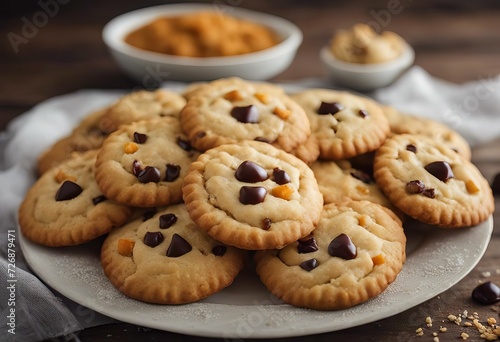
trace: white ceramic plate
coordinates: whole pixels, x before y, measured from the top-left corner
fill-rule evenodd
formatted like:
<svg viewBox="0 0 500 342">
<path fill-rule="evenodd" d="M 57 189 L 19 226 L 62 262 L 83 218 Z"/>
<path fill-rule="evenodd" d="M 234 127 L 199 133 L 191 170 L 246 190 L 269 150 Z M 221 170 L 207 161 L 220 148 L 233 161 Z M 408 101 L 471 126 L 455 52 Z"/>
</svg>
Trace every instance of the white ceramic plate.
<svg viewBox="0 0 500 342">
<path fill-rule="evenodd" d="M 476 227 L 456 230 L 439 230 L 419 224 L 407 225 L 405 231 L 408 239 L 407 252 L 407 261 L 395 282 L 379 296 L 365 303 L 349 309 L 331 312 L 325 312 L 296 308 L 282 303 L 265 289 L 250 265 L 235 281 L 232 285 L 219 293 L 197 303 L 177 306 L 153 305 L 127 298 L 114 288 L 103 273 L 99 260 L 100 240 L 82 246 L 59 248 L 48 248 L 34 244 L 19 235 L 24 256 L 35 273 L 50 286 L 65 296 L 82 305 L 118 320 L 146 327 L 186 334 L 209 337 L 238 338 L 269 338 L 298 336 L 339 330 L 368 323 L 394 315 L 419 304 L 439 294 L 454 285 L 469 273 L 479 261 L 487 248 L 493 228 L 492 217 Z"/>
</svg>

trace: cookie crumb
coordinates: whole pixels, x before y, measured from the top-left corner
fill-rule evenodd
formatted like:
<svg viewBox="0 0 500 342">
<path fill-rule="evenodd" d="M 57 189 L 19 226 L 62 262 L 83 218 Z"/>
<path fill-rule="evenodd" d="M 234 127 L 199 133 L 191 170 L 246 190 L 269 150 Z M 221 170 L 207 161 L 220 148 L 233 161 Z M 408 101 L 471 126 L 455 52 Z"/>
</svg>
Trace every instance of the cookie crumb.
<svg viewBox="0 0 500 342">
<path fill-rule="evenodd" d="M 423 336 L 424 333 L 422 328 L 417 328 L 415 332 L 417 336 Z"/>
<path fill-rule="evenodd" d="M 469 337 L 469 335 L 467 333 L 463 332 L 463 334 L 462 332 L 460 336 L 463 340 L 467 340 Z"/>
<path fill-rule="evenodd" d="M 487 319 L 487 323 L 491 326 L 493 327 L 497 322 L 495 318 L 491 317 Z"/>
<path fill-rule="evenodd" d="M 433 332 L 432 334 L 433 336 L 437 336 L 439 334 L 437 332 Z"/>
<path fill-rule="evenodd" d="M 464 326 L 471 327 L 474 325 L 470 322 L 466 322 L 465 321 Z"/>
<path fill-rule="evenodd" d="M 427 323 L 427 327 L 432 327 L 432 318 L 428 316 L 427 318 L 426 316 L 425 322 Z"/>
<path fill-rule="evenodd" d="M 447 329 L 448 328 L 444 327 L 441 326 L 439 330 L 441 330 L 439 331 L 443 333 L 447 331 Z"/>
<path fill-rule="evenodd" d="M 481 275 L 486 278 L 490 277 L 491 276 L 491 272 L 487 271 L 483 272 L 482 271 Z"/>
<path fill-rule="evenodd" d="M 439 342 L 439 337 L 434 337 L 433 340 L 433 342 Z"/>
</svg>

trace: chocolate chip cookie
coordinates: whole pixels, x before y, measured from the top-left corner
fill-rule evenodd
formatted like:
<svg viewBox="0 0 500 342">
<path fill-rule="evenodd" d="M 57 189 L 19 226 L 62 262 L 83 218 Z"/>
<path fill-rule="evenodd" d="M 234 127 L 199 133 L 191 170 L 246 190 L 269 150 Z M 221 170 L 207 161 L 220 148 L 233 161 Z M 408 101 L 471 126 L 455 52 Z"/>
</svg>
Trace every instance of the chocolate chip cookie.
<svg viewBox="0 0 500 342">
<path fill-rule="evenodd" d="M 92 240 L 123 224 L 132 213 L 131 208 L 117 203 L 105 197 L 99 188 L 94 178 L 94 167 L 97 151 L 89 151 L 84 153 L 73 153 L 70 158 L 43 174 L 29 190 L 22 203 L 19 210 L 19 225 L 24 236 L 36 243 L 48 246 L 65 246 L 81 244 Z"/>
<path fill-rule="evenodd" d="M 389 132 L 389 125 L 379 104 L 372 100 L 346 92 L 337 91 L 328 89 L 310 89 L 291 95 L 292 99 L 302 106 L 306 112 L 310 122 L 312 135 L 314 135 L 319 145 L 320 158 L 334 160 L 346 159 L 375 150 L 381 145 Z"/>
<path fill-rule="evenodd" d="M 192 162 L 198 154 L 191 147 L 181 129 L 178 118 L 166 117 L 161 119 L 140 121 L 128 125 L 124 125 L 105 140 L 96 160 L 96 180 L 102 192 L 108 197 L 118 202 L 137 207 L 143 207 L 162 206 L 180 202 L 182 198 L 182 180 Z"/>
<path fill-rule="evenodd" d="M 162 304 L 179 304 L 192 302 L 202 299 L 229 286 L 244 266 L 245 252 L 223 244 L 211 238 L 191 221 L 182 203 L 160 209 L 153 215 L 139 218 L 118 229 L 113 230 L 104 241 L 101 252 L 101 261 L 105 274 L 116 288 L 127 296 L 146 302 Z"/>
<path fill-rule="evenodd" d="M 377 184 L 386 195 L 394 206 L 415 219 L 431 225 L 453 228 L 473 226 L 482 222 L 490 216 L 494 209 L 494 201 L 490 186 L 479 170 L 470 162 L 445 145 L 431 138 L 420 135 L 402 134 L 389 137 L 377 151 L 374 162 L 374 176 Z"/>
<path fill-rule="evenodd" d="M 249 141 L 239 144 L 228 144 L 206 151 L 192 164 L 184 180 L 183 197 L 191 218 L 212 237 L 224 243 L 244 249 L 253 250 L 273 248 L 280 248 L 308 234 L 313 230 L 322 210 L 323 200 L 313 173 L 307 165 L 296 157 L 266 143 Z"/>
<path fill-rule="evenodd" d="M 272 293 L 286 302 L 295 306 L 323 310 L 332 310 L 348 308 L 373 298 L 383 291 L 394 281 L 401 270 L 405 259 L 406 238 L 400 223 L 392 218 L 380 205 L 365 201 L 352 201 L 343 203 L 326 205 L 316 228 L 311 235 L 293 243 L 280 250 L 257 251 L 255 255 L 256 269 L 263 283 Z"/>
</svg>

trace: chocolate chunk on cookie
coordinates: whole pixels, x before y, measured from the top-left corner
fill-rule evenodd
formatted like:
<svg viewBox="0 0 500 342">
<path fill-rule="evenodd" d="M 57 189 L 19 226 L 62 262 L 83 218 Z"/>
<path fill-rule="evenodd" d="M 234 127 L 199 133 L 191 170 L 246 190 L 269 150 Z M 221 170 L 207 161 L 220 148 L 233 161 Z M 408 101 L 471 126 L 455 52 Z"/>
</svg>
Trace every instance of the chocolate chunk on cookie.
<svg viewBox="0 0 500 342">
<path fill-rule="evenodd" d="M 313 233 L 306 238 L 294 242 L 280 250 L 257 251 L 255 255 L 256 269 L 263 283 L 274 295 L 295 306 L 323 310 L 334 310 L 348 308 L 366 301 L 376 296 L 386 289 L 397 277 L 405 261 L 405 251 L 406 239 L 401 224 L 390 215 L 380 205 L 365 201 L 349 201 L 336 204 L 330 204 L 325 206 L 319 222 Z"/>
<path fill-rule="evenodd" d="M 312 171 L 304 162 L 292 155 L 265 143 L 248 141 L 244 143 L 223 145 L 205 152 L 192 164 L 184 180 L 183 197 L 191 218 L 212 237 L 226 244 L 249 250 L 280 248 L 308 234 L 314 229 L 322 209 L 323 199 Z"/>
<path fill-rule="evenodd" d="M 29 190 L 22 203 L 19 210 L 19 222 L 21 230 L 24 236 L 36 243 L 49 246 L 65 246 L 81 244 L 87 242 L 107 233 L 113 228 L 122 225 L 132 213 L 131 208 L 117 203 L 103 196 L 94 178 L 94 167 L 97 151 L 89 151 L 84 153 L 73 153 L 70 158 L 43 174 Z"/>
<path fill-rule="evenodd" d="M 101 252 L 101 261 L 106 275 L 114 286 L 125 295 L 145 302 L 163 304 L 180 304 L 194 302 L 211 295 L 230 285 L 243 267 L 246 252 L 223 244 L 211 238 L 192 222 L 183 203 L 162 208 L 146 219 L 141 217 L 110 233 L 103 244 Z"/>
</svg>

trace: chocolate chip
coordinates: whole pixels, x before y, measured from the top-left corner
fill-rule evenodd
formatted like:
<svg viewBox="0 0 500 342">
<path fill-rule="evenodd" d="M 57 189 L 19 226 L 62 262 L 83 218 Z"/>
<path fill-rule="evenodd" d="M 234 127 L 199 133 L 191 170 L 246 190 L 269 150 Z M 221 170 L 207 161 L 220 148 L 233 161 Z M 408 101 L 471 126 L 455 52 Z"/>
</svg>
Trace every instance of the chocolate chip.
<svg viewBox="0 0 500 342">
<path fill-rule="evenodd" d="M 418 152 L 417 151 L 417 147 L 416 146 L 412 144 L 408 144 L 406 147 L 406 150 L 410 151 L 414 153 Z"/>
<path fill-rule="evenodd" d="M 344 109 L 343 105 L 337 102 L 327 103 L 329 102 L 321 102 L 321 104 L 317 111 L 317 113 L 321 115 L 330 114 L 335 114 L 340 111 Z"/>
<path fill-rule="evenodd" d="M 216 256 L 222 256 L 226 253 L 227 249 L 227 247 L 222 245 L 218 245 L 214 247 L 213 247 L 211 251 Z"/>
<path fill-rule="evenodd" d="M 491 187 L 492 190 L 494 195 L 500 195 L 500 173 L 496 174 L 492 182 Z"/>
<path fill-rule="evenodd" d="M 188 141 L 184 140 L 180 137 L 177 138 L 177 143 L 179 147 L 186 151 L 191 151 L 193 149 L 191 145 Z"/>
<path fill-rule="evenodd" d="M 309 272 L 317 267 L 319 264 L 317 260 L 318 259 L 312 258 L 314 259 L 310 259 L 303 262 L 299 265 L 301 268 Z"/>
<path fill-rule="evenodd" d="M 274 168 L 273 171 L 273 179 L 277 184 L 281 185 L 289 183 L 291 180 L 291 179 L 287 172 L 284 170 L 278 168 Z"/>
<path fill-rule="evenodd" d="M 269 177 L 265 169 L 255 163 L 251 161 L 243 161 L 238 167 L 235 172 L 235 177 L 240 181 L 250 183 L 254 183 L 267 180 Z"/>
<path fill-rule="evenodd" d="M 454 178 L 454 175 L 450 165 L 445 161 L 436 161 L 425 166 L 425 169 L 434 176 L 440 180 L 444 182 L 451 178 Z"/>
<path fill-rule="evenodd" d="M 350 173 L 351 175 L 351 176 L 367 184 L 370 184 L 374 182 L 371 176 L 368 174 L 360 170 L 354 170 Z"/>
<path fill-rule="evenodd" d="M 173 164 L 167 164 L 165 181 L 169 182 L 173 182 L 174 181 L 179 177 L 181 168 L 179 165 Z"/>
<path fill-rule="evenodd" d="M 142 170 L 140 163 L 136 160 L 135 159 L 132 165 L 132 170 L 133 174 L 137 177 Z"/>
<path fill-rule="evenodd" d="M 318 247 L 316 241 L 314 237 L 309 237 L 311 238 L 303 239 L 299 240 L 298 243 L 297 250 L 299 254 L 309 253 L 314 252 L 318 250 Z"/>
<path fill-rule="evenodd" d="M 173 234 L 171 242 L 166 254 L 169 257 L 179 257 L 191 251 L 192 250 L 192 246 L 183 238 L 179 235 L 177 234 Z"/>
<path fill-rule="evenodd" d="M 93 204 L 96 205 L 102 202 L 107 200 L 107 198 L 103 195 L 99 195 L 101 196 L 94 197 L 92 200 Z"/>
<path fill-rule="evenodd" d="M 263 187 L 258 187 L 244 186 L 240 188 L 239 199 L 242 204 L 250 204 L 252 205 L 260 203 L 264 201 L 267 193 L 266 189 Z"/>
<path fill-rule="evenodd" d="M 412 180 L 406 184 L 406 189 L 409 193 L 414 194 L 416 194 L 423 193 L 425 189 L 425 184 L 419 180 Z"/>
<path fill-rule="evenodd" d="M 169 228 L 176 223 L 178 219 L 176 215 L 172 213 L 168 213 L 170 214 L 165 214 L 160 216 L 159 219 L 159 226 L 161 229 L 165 229 Z"/>
<path fill-rule="evenodd" d="M 363 109 L 362 109 L 358 111 L 358 114 L 363 118 L 367 117 L 369 115 L 368 111 L 367 111 Z"/>
<path fill-rule="evenodd" d="M 150 209 L 144 212 L 143 215 L 143 222 L 147 221 L 148 220 L 154 216 L 158 211 L 157 208 L 150 208 Z"/>
<path fill-rule="evenodd" d="M 253 105 L 248 105 L 250 106 L 238 107 L 234 107 L 231 111 L 231 116 L 233 117 L 240 122 L 245 123 L 257 123 L 259 118 L 259 114 L 258 109 L 257 107 Z"/>
<path fill-rule="evenodd" d="M 79 185 L 71 181 L 67 180 L 62 183 L 55 196 L 55 200 L 58 201 L 70 200 L 78 196 L 83 190 Z"/>
<path fill-rule="evenodd" d="M 431 198 L 435 198 L 435 189 L 431 188 L 429 189 L 425 189 L 422 194 L 427 197 Z"/>
<path fill-rule="evenodd" d="M 134 135 L 134 141 L 139 144 L 141 144 L 145 143 L 148 137 L 146 134 L 138 133 L 139 132 L 134 132 L 133 137 Z"/>
<path fill-rule="evenodd" d="M 347 235 L 342 233 L 334 239 L 331 242 L 328 247 L 328 253 L 334 257 L 338 257 L 342 258 L 346 260 L 350 260 L 356 258 L 357 254 L 356 246 L 354 245 L 352 241 Z"/>
<path fill-rule="evenodd" d="M 146 166 L 146 168 L 142 170 L 138 173 L 137 178 L 141 183 L 158 182 L 160 181 L 160 172 L 157 168 L 150 166 Z"/>
<path fill-rule="evenodd" d="M 162 243 L 164 239 L 164 237 L 162 233 L 160 232 L 147 232 L 145 235 L 143 240 L 144 244 L 145 244 L 150 247 L 155 247 Z"/>
<path fill-rule="evenodd" d="M 264 230 L 269 230 L 271 227 L 272 222 L 270 218 L 264 218 L 261 223 L 261 228 Z"/>
<path fill-rule="evenodd" d="M 472 292 L 472 298 L 479 303 L 487 305 L 490 305 L 500 301 L 500 287 L 490 281 L 484 283 L 477 286 Z"/>
</svg>

